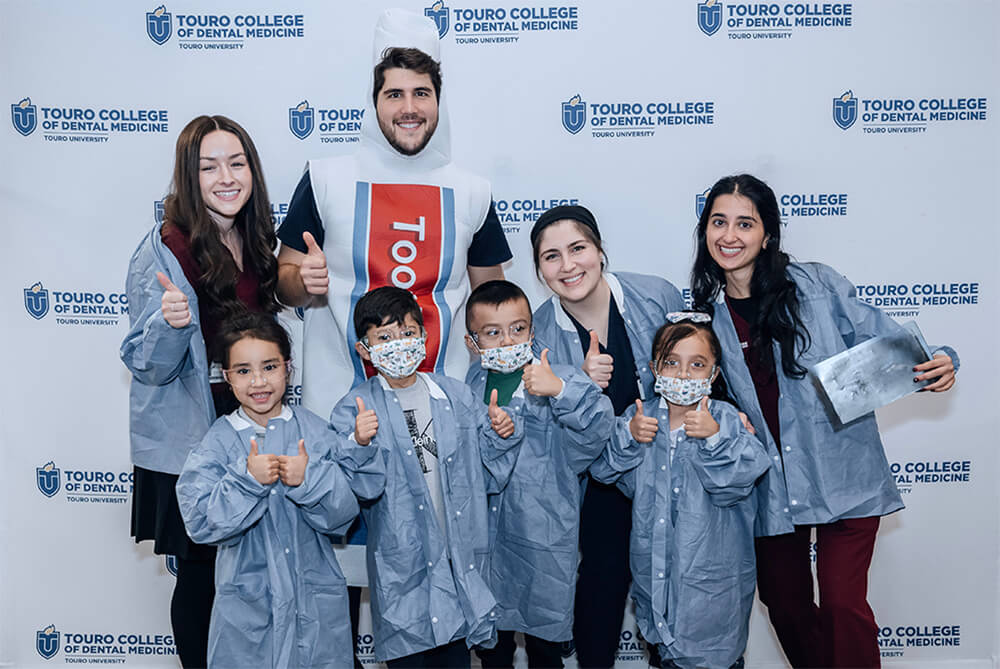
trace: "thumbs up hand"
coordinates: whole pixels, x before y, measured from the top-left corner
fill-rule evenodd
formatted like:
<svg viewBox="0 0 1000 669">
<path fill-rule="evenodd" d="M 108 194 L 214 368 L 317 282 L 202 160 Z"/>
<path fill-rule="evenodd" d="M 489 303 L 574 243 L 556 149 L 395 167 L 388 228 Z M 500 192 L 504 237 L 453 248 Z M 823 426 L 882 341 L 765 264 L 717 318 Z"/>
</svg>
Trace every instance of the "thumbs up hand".
<svg viewBox="0 0 1000 669">
<path fill-rule="evenodd" d="M 309 458 L 305 448 L 304 439 L 300 439 L 298 443 L 298 454 L 294 456 L 285 455 L 277 456 L 279 467 L 279 478 L 286 485 L 290 487 L 296 487 L 300 485 L 304 482 L 305 472 Z"/>
<path fill-rule="evenodd" d="M 378 420 L 374 410 L 366 410 L 364 402 L 361 397 L 356 397 L 356 402 L 358 410 L 355 423 L 355 441 L 362 446 L 368 446 L 378 431 Z"/>
<path fill-rule="evenodd" d="M 709 397 L 705 396 L 698 403 L 695 408 L 686 412 L 684 416 L 684 426 L 685 433 L 689 436 L 697 438 L 707 438 L 719 432 L 719 425 L 711 415 L 708 410 Z"/>
<path fill-rule="evenodd" d="M 172 328 L 181 328 L 187 326 L 191 321 L 191 316 L 186 295 L 170 281 L 168 277 L 162 272 L 157 272 L 156 275 L 160 285 L 165 289 L 161 299 L 161 310 L 166 321 Z"/>
<path fill-rule="evenodd" d="M 590 346 L 586 354 L 582 369 L 597 385 L 603 389 L 608 387 L 613 371 L 613 359 L 611 355 L 606 353 L 600 353 L 598 334 L 593 329 L 590 333 Z"/>
<path fill-rule="evenodd" d="M 303 232 L 303 240 L 308 250 L 299 266 L 300 277 L 306 292 L 311 295 L 326 295 L 329 287 L 329 278 L 325 254 L 315 240 L 311 233 Z"/>
<path fill-rule="evenodd" d="M 563 381 L 555 375 L 547 359 L 549 348 L 542 351 L 539 364 L 528 364 L 523 369 L 522 377 L 525 391 L 536 396 L 556 396 L 562 391 Z"/>
<path fill-rule="evenodd" d="M 497 389 L 494 388 L 491 392 L 488 408 L 488 414 L 492 428 L 500 437 L 505 439 L 513 435 L 515 429 L 513 421 L 507 412 L 500 408 L 497 401 L 498 395 Z"/>
<path fill-rule="evenodd" d="M 659 421 L 654 417 L 644 415 L 643 405 L 640 399 L 636 399 L 636 405 L 637 409 L 635 414 L 629 423 L 629 429 L 633 439 L 639 443 L 649 443 L 654 439 L 659 427 Z"/>
<path fill-rule="evenodd" d="M 271 454 L 258 454 L 258 445 L 256 439 L 251 438 L 251 447 L 249 455 L 247 459 L 247 468 L 253 478 L 263 485 L 269 485 L 274 483 L 279 477 L 279 465 L 278 456 Z"/>
</svg>

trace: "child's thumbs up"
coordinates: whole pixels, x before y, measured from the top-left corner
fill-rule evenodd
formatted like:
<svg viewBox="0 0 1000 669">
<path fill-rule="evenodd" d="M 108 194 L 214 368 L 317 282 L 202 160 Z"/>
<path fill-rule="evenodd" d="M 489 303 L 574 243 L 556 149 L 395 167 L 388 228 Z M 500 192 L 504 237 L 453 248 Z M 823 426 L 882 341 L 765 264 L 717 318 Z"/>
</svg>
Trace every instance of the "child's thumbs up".
<svg viewBox="0 0 1000 669">
<path fill-rule="evenodd" d="M 637 442 L 642 443 L 648 443 L 652 441 L 658 430 L 659 426 L 659 422 L 657 418 L 650 416 L 648 417 L 644 415 L 643 405 L 640 399 L 636 399 L 636 412 L 629 423 L 629 429 L 633 439 Z"/>
<path fill-rule="evenodd" d="M 279 461 L 277 456 L 273 454 L 259 454 L 259 449 L 256 439 L 251 438 L 250 445 L 251 443 L 250 451 L 247 460 L 247 470 L 257 481 L 263 485 L 269 485 L 275 482 L 279 476 Z"/>
<path fill-rule="evenodd" d="M 354 437 L 356 442 L 362 446 L 367 446 L 375 436 L 378 430 L 378 420 L 374 410 L 367 410 L 363 400 L 360 396 L 356 396 L 356 403 L 358 411 L 356 416 L 355 433 Z"/>
<path fill-rule="evenodd" d="M 562 392 L 563 382 L 553 371 L 547 359 L 549 349 L 547 348 L 541 352 L 539 364 L 530 364 L 525 366 L 522 373 L 522 379 L 525 391 L 532 395 L 553 397 Z"/>
<path fill-rule="evenodd" d="M 699 401 L 694 409 L 686 412 L 684 416 L 684 422 L 683 426 L 686 434 L 691 437 L 700 438 L 707 438 L 719 432 L 719 425 L 708 410 L 708 397 L 706 396 Z"/>
<path fill-rule="evenodd" d="M 500 437 L 505 439 L 511 436 L 515 430 L 513 421 L 506 411 L 499 407 L 498 402 L 498 392 L 495 387 L 491 392 L 488 408 L 488 415 L 492 428 Z"/>
</svg>

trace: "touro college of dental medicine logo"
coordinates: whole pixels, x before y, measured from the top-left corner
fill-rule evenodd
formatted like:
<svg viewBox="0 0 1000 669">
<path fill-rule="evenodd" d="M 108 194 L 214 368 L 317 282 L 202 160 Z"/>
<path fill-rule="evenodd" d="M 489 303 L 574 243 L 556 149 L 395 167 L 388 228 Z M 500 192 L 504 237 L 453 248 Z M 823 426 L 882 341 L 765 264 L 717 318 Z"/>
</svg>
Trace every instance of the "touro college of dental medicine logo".
<svg viewBox="0 0 1000 669">
<path fill-rule="evenodd" d="M 59 649 L 60 634 L 54 625 L 50 625 L 43 629 L 36 631 L 36 650 L 43 659 L 49 660 L 57 654 Z"/>
<path fill-rule="evenodd" d="M 617 139 L 643 137 L 652 137 L 658 129 L 710 125 L 715 123 L 715 102 L 710 100 L 686 101 L 605 102 L 587 103 L 579 93 L 561 103 L 561 120 L 564 130 L 575 135 L 589 124 L 592 138 L 613 138 Z"/>
<path fill-rule="evenodd" d="M 60 632 L 53 623 L 44 628 L 35 631 L 35 650 L 44 660 L 52 660 L 61 650 L 65 663 L 128 665 L 130 659 L 132 666 L 149 666 L 150 656 L 172 656 L 177 654 L 173 636 L 169 634 L 142 632 L 105 631 L 101 632 Z"/>
<path fill-rule="evenodd" d="M 515 45 L 524 34 L 551 34 L 579 30 L 580 9 L 577 5 L 532 7 L 528 6 L 447 7 L 442 0 L 438 0 L 424 9 L 424 15 L 434 21 L 440 40 L 452 31 L 456 45 Z"/>
<path fill-rule="evenodd" d="M 888 315 L 897 318 L 915 318 L 924 307 L 934 307 L 973 308 L 980 303 L 981 283 L 977 281 L 960 280 L 956 281 L 917 281 L 910 283 L 877 283 L 856 285 L 856 293 L 859 300 L 880 308 Z"/>
<path fill-rule="evenodd" d="M 281 6 L 254 13 L 220 14 L 209 13 L 201 14 L 185 13 L 171 14 L 162 3 L 152 11 L 145 13 L 145 27 L 147 36 L 156 46 L 164 46 L 176 32 L 178 48 L 184 50 L 213 51 L 243 49 L 249 41 L 301 39 L 305 37 L 305 19 L 303 14 L 285 14 Z"/>
<path fill-rule="evenodd" d="M 945 124 L 982 122 L 988 119 L 988 98 L 984 96 L 953 97 L 935 96 L 904 98 L 883 97 L 867 98 L 857 98 L 850 89 L 832 100 L 832 114 L 835 125 L 846 132 L 860 120 L 864 135 L 905 135 L 926 133 L 929 127 Z"/>
<path fill-rule="evenodd" d="M 56 315 L 55 321 L 57 325 L 117 325 L 122 318 L 128 316 L 128 299 L 125 293 L 112 291 L 108 292 L 98 292 L 75 290 L 49 290 L 43 287 L 42 281 L 38 281 L 23 290 L 25 310 L 33 319 L 42 320 L 51 309 Z"/>
<path fill-rule="evenodd" d="M 763 40 L 786 39 L 803 32 L 830 29 L 845 29 L 853 27 L 853 2 L 814 3 L 810 2 L 763 3 L 755 2 L 723 2 L 719 0 L 707 0 L 697 3 L 697 26 L 704 35 L 712 37 L 725 25 L 730 40 Z"/>
<path fill-rule="evenodd" d="M 31 134 L 37 126 L 37 111 L 36 106 L 31 104 L 30 98 L 26 97 L 17 103 L 11 105 L 11 114 L 13 127 L 23 136 L 27 136 Z"/>
<path fill-rule="evenodd" d="M 148 106 L 123 107 L 115 105 L 96 107 L 76 107 L 72 105 L 57 104 L 49 106 L 32 104 L 30 97 L 26 97 L 11 106 L 11 119 L 14 129 L 24 137 L 31 135 L 37 127 L 41 127 L 43 140 L 52 142 L 107 143 L 112 135 L 145 135 L 169 132 L 168 111 L 164 109 L 155 109 Z"/>
<path fill-rule="evenodd" d="M 501 199 L 495 201 L 495 211 L 505 233 L 510 234 L 519 232 L 524 224 L 533 224 L 542 213 L 554 207 L 564 205 L 576 205 L 580 202 L 578 198 L 527 198 Z"/>
<path fill-rule="evenodd" d="M 778 198 L 781 223 L 787 225 L 792 218 L 813 218 L 839 216 L 847 216 L 848 210 L 848 194 L 831 190 L 820 192 L 803 192 L 783 193 Z M 712 187 L 708 187 L 705 191 L 695 194 L 695 210 L 696 218 L 700 219 Z"/>
<path fill-rule="evenodd" d="M 303 100 L 295 106 L 288 109 L 289 118 L 288 127 L 293 136 L 300 140 L 304 140 L 311 136 L 315 130 L 320 143 L 327 144 L 356 143 L 360 141 L 364 108 L 312 105 L 307 100 Z"/>
<path fill-rule="evenodd" d="M 49 498 L 55 497 L 60 490 L 64 490 L 66 502 L 106 505 L 124 504 L 132 493 L 133 487 L 133 473 L 129 471 L 109 471 L 66 469 L 60 470 L 52 460 L 44 465 L 36 468 L 36 485 L 41 494 Z"/>
</svg>

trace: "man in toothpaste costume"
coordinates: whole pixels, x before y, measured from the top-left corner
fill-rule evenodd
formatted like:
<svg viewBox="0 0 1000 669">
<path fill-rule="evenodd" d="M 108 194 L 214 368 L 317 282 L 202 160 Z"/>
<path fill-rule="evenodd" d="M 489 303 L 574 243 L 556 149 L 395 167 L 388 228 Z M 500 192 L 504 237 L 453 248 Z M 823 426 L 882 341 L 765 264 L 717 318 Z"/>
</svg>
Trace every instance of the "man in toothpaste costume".
<svg viewBox="0 0 1000 669">
<path fill-rule="evenodd" d="M 441 83 L 439 38 L 433 20 L 405 10 L 391 9 L 380 14 L 375 30 L 372 79 L 368 89 L 360 149 L 351 155 L 309 161 L 294 194 L 278 236 L 283 245 L 279 254 L 279 295 L 285 304 L 305 307 L 303 336 L 303 405 L 322 416 L 329 416 L 335 404 L 348 390 L 371 375 L 352 348 L 360 336 L 354 332 L 352 313 L 359 298 L 371 289 L 392 284 L 414 293 L 422 310 L 426 331 L 426 357 L 419 370 L 464 378 L 469 359 L 462 342 L 464 335 L 463 309 L 471 288 L 486 280 L 504 277 L 501 264 L 512 257 L 492 203 L 489 182 L 451 163 L 449 120 Z M 363 533 L 356 533 L 339 556 L 349 585 L 366 586 Z"/>
</svg>

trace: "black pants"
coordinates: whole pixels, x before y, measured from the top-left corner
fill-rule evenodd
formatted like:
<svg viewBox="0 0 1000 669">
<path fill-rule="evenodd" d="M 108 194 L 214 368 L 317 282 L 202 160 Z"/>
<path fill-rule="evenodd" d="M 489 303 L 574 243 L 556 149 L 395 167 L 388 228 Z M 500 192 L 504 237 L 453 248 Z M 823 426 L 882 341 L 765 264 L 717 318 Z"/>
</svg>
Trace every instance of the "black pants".
<svg viewBox="0 0 1000 669">
<path fill-rule="evenodd" d="M 355 586 L 348 586 L 349 608 L 349 614 L 351 625 L 352 652 L 353 662 L 355 669 L 362 669 L 363 666 L 358 657 L 357 651 L 358 645 L 358 635 L 360 611 L 360 602 L 363 588 Z"/>
<path fill-rule="evenodd" d="M 524 634 L 529 669 L 562 669 L 561 644 L 557 642 L 548 641 L 528 634 Z M 499 631 L 497 645 L 491 649 L 477 649 L 476 653 L 484 669 L 511 669 L 516 648 L 515 631 Z"/>
<path fill-rule="evenodd" d="M 469 669 L 471 662 L 470 654 L 464 639 L 460 639 L 451 643 L 418 653 L 387 661 L 386 664 L 389 669 Z"/>
<path fill-rule="evenodd" d="M 177 652 L 182 666 L 186 669 L 202 668 L 207 667 L 208 632 L 215 591 L 214 586 L 215 560 L 192 560 L 178 557 L 176 582 L 171 602 L 171 623 Z"/>
<path fill-rule="evenodd" d="M 605 485 L 589 479 L 581 512 L 580 537 L 581 560 L 577 584 L 574 614 L 574 633 L 578 666 L 584 669 L 608 669 L 613 667 L 622 626 L 627 595 L 631 579 L 628 552 L 631 523 L 631 501 L 614 486 Z"/>
</svg>

